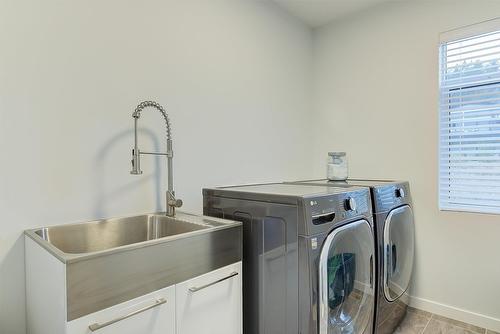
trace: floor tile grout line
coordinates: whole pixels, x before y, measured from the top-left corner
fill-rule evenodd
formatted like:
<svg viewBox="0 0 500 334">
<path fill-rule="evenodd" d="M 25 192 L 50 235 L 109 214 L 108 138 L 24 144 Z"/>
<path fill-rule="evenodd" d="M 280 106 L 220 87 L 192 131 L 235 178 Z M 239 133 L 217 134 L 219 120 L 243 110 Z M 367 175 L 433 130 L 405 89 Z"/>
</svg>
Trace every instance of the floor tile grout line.
<svg viewBox="0 0 500 334">
<path fill-rule="evenodd" d="M 425 326 L 420 334 L 423 334 L 428 326 L 432 319 L 434 314 L 430 314 L 432 315 L 430 316 L 428 321 L 427 322 Z"/>
<path fill-rule="evenodd" d="M 443 319 L 435 319 L 446 323 L 447 323 L 453 326 L 467 331 L 468 332 L 475 334 L 488 334 L 488 329 L 483 327 L 475 326 L 475 327 L 480 329 L 480 331 L 479 332 L 474 329 L 468 328 L 467 327 L 457 323 L 455 324 L 448 321 L 447 319 L 457 321 L 465 325 L 470 325 L 472 324 L 468 323 L 458 320 L 452 318 L 448 318 L 443 316 L 437 315 L 435 313 L 431 313 L 431 319 L 436 317 L 437 316 L 441 317 Z"/>
<path fill-rule="evenodd" d="M 461 333 L 476 334 L 492 334 L 497 332 L 492 331 L 487 328 L 483 327 L 475 326 L 469 323 L 464 322 L 452 319 L 453 318 L 447 318 L 431 312 L 426 312 L 422 315 L 428 314 L 428 318 L 425 322 L 424 327 L 420 331 L 414 326 L 412 326 L 415 334 L 425 334 L 427 329 L 433 320 L 437 322 L 437 324 L 443 325 L 447 324 L 453 328 L 461 330 Z M 408 333 L 400 330 L 395 332 Z M 384 323 L 388 321 L 389 318 L 384 321 Z M 398 329 L 401 327 L 399 325 Z M 417 311 L 418 314 L 418 308 Z M 479 329 L 479 331 L 476 330 Z"/>
</svg>

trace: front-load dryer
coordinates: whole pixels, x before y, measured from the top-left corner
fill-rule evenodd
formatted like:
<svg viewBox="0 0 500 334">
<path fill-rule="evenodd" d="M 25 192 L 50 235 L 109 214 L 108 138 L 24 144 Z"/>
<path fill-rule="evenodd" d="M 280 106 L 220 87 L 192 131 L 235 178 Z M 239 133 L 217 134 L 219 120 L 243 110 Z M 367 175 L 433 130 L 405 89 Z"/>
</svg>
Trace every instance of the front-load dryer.
<svg viewBox="0 0 500 334">
<path fill-rule="evenodd" d="M 375 309 L 375 247 L 370 193 L 368 188 L 359 187 L 345 188 L 283 184 L 267 184 L 203 189 L 204 203 L 204 214 L 238 220 L 243 223 L 243 313 L 245 334 L 372 334 Z"/>
<path fill-rule="evenodd" d="M 369 187 L 371 191 L 377 248 L 377 288 L 375 326 L 375 334 L 389 334 L 393 332 L 405 316 L 409 299 L 407 292 L 410 284 L 413 266 L 414 250 L 414 223 L 411 200 L 409 183 L 402 181 L 366 180 L 354 179 L 349 179 L 345 181 L 331 181 L 324 179 L 293 182 L 289 184 L 319 185 L 344 188 L 357 187 Z"/>
</svg>

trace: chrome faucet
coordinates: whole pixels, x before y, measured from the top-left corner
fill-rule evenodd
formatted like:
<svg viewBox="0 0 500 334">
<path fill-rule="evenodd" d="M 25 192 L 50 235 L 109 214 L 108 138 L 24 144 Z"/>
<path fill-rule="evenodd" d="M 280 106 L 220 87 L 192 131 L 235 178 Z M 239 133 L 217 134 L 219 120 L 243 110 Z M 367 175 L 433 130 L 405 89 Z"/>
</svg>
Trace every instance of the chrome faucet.
<svg viewBox="0 0 500 334">
<path fill-rule="evenodd" d="M 161 155 L 167 157 L 168 181 L 166 199 L 166 215 L 173 217 L 175 216 L 175 208 L 181 207 L 183 203 L 181 199 L 176 199 L 174 190 L 173 189 L 173 159 L 172 140 L 170 122 L 167 114 L 164 109 L 159 103 L 152 101 L 144 101 L 138 105 L 132 115 L 134 119 L 134 148 L 132 151 L 132 169 L 130 173 L 134 175 L 138 175 L 142 174 L 142 170 L 140 168 L 140 155 Z M 153 107 L 161 113 L 166 123 L 167 149 L 166 153 L 148 152 L 140 151 L 138 147 L 137 124 L 142 112 L 146 107 Z"/>
</svg>

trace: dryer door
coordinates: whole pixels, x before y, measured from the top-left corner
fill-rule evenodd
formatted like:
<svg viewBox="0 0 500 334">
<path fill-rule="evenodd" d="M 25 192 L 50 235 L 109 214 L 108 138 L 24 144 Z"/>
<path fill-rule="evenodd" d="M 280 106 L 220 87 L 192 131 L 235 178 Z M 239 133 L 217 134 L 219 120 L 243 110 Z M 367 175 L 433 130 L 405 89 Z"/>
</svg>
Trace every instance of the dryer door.
<svg viewBox="0 0 500 334">
<path fill-rule="evenodd" d="M 319 334 L 354 333 L 371 333 L 374 311 L 374 239 L 371 226 L 366 220 L 360 220 L 335 229 L 327 236 L 322 247 L 319 262 Z"/>
<path fill-rule="evenodd" d="M 413 214 L 411 208 L 407 205 L 391 210 L 384 224 L 384 256 L 383 260 L 384 288 L 384 293 L 387 300 L 391 302 L 400 297 L 408 288 L 410 281 L 412 272 L 414 252 L 414 229 Z"/>
</svg>

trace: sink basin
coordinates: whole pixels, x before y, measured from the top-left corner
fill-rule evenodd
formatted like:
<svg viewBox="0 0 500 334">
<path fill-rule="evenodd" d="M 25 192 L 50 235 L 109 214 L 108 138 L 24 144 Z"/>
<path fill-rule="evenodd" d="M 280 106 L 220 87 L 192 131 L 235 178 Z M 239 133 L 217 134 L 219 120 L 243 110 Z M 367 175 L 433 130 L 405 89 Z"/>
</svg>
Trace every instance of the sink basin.
<svg viewBox="0 0 500 334">
<path fill-rule="evenodd" d="M 35 231 L 37 235 L 63 252 L 71 254 L 77 254 L 101 251 L 118 247 L 137 243 L 206 229 L 217 224 L 216 222 L 204 224 L 190 222 L 160 215 L 141 215 L 132 217 L 110 219 L 106 220 L 84 223 L 41 228 Z"/>
<path fill-rule="evenodd" d="M 71 224 L 43 227 L 25 231 L 26 235 L 46 249 L 64 263 L 79 261 L 112 253 L 128 251 L 137 248 L 146 247 L 175 240 L 213 232 L 237 226 L 238 222 L 192 214 L 178 211 L 175 217 L 170 217 L 162 213 L 158 213 L 107 219 Z"/>
</svg>

